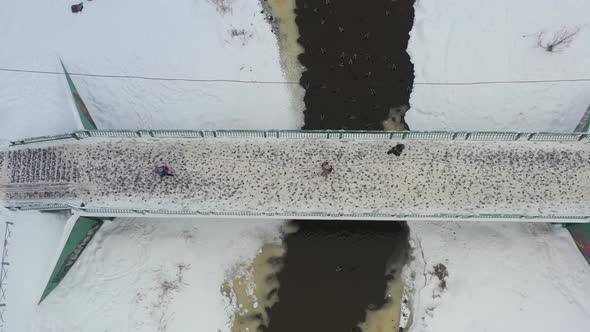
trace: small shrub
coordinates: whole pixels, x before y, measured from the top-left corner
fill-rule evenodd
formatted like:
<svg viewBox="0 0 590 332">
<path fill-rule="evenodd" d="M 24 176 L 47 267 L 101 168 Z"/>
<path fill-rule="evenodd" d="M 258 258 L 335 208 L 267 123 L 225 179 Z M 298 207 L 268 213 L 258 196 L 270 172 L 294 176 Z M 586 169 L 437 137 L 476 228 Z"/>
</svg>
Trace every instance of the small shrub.
<svg viewBox="0 0 590 332">
<path fill-rule="evenodd" d="M 552 38 L 546 38 L 545 33 L 541 31 L 537 36 L 537 46 L 542 48 L 549 52 L 560 52 L 569 47 L 574 38 L 580 30 L 580 27 L 576 27 L 570 28 L 564 27 L 558 31 L 553 34 Z"/>
<path fill-rule="evenodd" d="M 441 263 L 439 263 L 433 267 L 433 273 L 439 280 L 439 288 L 442 290 L 446 289 L 447 285 L 446 283 L 446 279 L 448 276 L 448 271 L 445 265 Z"/>
<path fill-rule="evenodd" d="M 246 35 L 246 31 L 243 29 L 235 29 L 235 28 L 230 30 L 230 33 L 232 37 L 244 36 Z"/>
<path fill-rule="evenodd" d="M 213 4 L 216 8 L 217 11 L 222 15 L 233 12 L 232 11 L 232 9 L 231 4 L 232 0 L 209 0 L 209 2 Z"/>
<path fill-rule="evenodd" d="M 243 46 L 245 46 L 250 38 L 253 36 L 253 32 L 248 32 L 244 29 L 236 29 L 234 28 L 229 31 L 232 38 L 236 38 L 240 41 Z"/>
</svg>

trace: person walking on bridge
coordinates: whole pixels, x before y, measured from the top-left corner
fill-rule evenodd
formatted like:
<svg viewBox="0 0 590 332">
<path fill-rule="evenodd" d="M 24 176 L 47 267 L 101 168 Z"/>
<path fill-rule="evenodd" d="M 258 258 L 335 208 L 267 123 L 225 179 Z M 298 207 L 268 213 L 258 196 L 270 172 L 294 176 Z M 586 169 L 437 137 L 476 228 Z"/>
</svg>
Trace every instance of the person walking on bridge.
<svg viewBox="0 0 590 332">
<path fill-rule="evenodd" d="M 174 177 L 174 174 L 171 173 L 170 167 L 166 165 L 160 166 L 155 165 L 154 172 L 159 175 L 161 176 L 159 177 L 169 176 Z"/>
<path fill-rule="evenodd" d="M 322 175 L 327 178 L 333 171 L 333 166 L 327 161 L 326 161 L 321 164 L 322 171 Z"/>
</svg>

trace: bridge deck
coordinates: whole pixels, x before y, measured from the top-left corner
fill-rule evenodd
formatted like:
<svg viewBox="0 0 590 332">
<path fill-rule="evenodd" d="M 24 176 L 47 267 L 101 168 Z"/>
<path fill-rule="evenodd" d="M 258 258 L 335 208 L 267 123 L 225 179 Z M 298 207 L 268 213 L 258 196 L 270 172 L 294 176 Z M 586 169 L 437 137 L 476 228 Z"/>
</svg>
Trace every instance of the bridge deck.
<svg viewBox="0 0 590 332">
<path fill-rule="evenodd" d="M 336 218 L 362 214 L 386 215 L 395 218 L 411 215 L 437 215 L 456 214 L 467 215 L 590 216 L 590 144 L 585 142 L 479 141 L 444 141 L 404 140 L 405 148 L 401 156 L 385 153 L 394 145 L 403 141 L 380 140 L 301 139 L 271 138 L 89 138 L 79 141 L 66 141 L 18 146 L 0 154 L 0 198 L 12 205 L 22 205 L 32 202 L 65 202 L 78 205 L 83 202 L 88 207 L 112 207 L 136 209 L 185 209 L 216 212 L 240 212 L 290 214 L 320 212 Z M 169 164 L 177 176 L 160 178 L 152 172 L 155 164 Z M 326 177 L 322 176 L 320 164 L 328 160 L 334 167 L 334 172 Z"/>
</svg>

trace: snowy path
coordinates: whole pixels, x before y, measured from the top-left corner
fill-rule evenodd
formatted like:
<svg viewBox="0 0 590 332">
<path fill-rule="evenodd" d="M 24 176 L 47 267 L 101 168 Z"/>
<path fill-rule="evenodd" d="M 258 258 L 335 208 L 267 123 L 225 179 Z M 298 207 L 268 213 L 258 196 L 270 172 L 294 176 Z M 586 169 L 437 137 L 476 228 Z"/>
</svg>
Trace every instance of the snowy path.
<svg viewBox="0 0 590 332">
<path fill-rule="evenodd" d="M 333 139 L 221 138 L 175 139 L 88 139 L 77 142 L 13 149 L 6 155 L 0 186 L 6 200 L 17 204 L 33 201 L 85 202 L 88 207 L 148 208 L 184 209 L 221 212 L 237 212 L 294 213 L 323 212 L 334 216 L 360 214 L 411 215 L 468 214 L 504 214 L 534 216 L 590 216 L 590 143 L 571 142 L 411 141 L 404 141 L 406 147 L 401 157 L 385 153 L 397 142 L 388 140 L 339 140 Z M 170 164 L 177 176 L 160 178 L 151 172 L 155 164 Z M 326 178 L 321 175 L 320 164 L 328 160 L 334 167 L 335 172 Z"/>
</svg>

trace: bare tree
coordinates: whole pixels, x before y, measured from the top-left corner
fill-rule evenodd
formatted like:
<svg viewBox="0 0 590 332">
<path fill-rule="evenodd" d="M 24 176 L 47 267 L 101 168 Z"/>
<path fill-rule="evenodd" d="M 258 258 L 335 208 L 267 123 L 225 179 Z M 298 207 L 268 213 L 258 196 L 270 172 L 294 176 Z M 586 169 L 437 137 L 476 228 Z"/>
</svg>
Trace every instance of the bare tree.
<svg viewBox="0 0 590 332">
<path fill-rule="evenodd" d="M 174 293 L 180 292 L 183 286 L 188 285 L 183 279 L 185 270 L 190 269 L 190 265 L 180 263 L 175 266 L 178 270 L 174 279 L 165 279 L 160 282 L 159 287 L 159 292 L 157 300 L 152 305 L 152 315 L 157 318 L 158 324 L 157 332 L 162 332 L 166 331 L 170 317 L 168 316 L 167 309 L 174 296 Z"/>
<path fill-rule="evenodd" d="M 571 43 L 576 35 L 580 30 L 580 26 L 576 26 L 571 28 L 565 27 L 562 28 L 558 31 L 553 34 L 552 38 L 546 38 L 545 33 L 541 31 L 537 36 L 537 46 L 542 48 L 549 52 L 560 52 L 569 47 Z"/>
<path fill-rule="evenodd" d="M 230 34 L 232 38 L 236 38 L 241 41 L 242 46 L 245 46 L 250 38 L 252 38 L 253 34 L 252 32 L 248 32 L 244 29 L 238 29 L 234 28 L 230 30 Z"/>
<path fill-rule="evenodd" d="M 216 8 L 217 11 L 222 15 L 233 12 L 232 11 L 232 1 L 234 0 L 209 0 L 209 2 L 213 4 Z"/>
<path fill-rule="evenodd" d="M 439 287 L 441 290 L 445 290 L 447 286 L 446 279 L 449 276 L 448 271 L 445 265 L 441 263 L 439 263 L 433 267 L 433 271 L 432 274 L 434 274 L 439 280 Z"/>
</svg>

